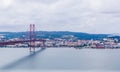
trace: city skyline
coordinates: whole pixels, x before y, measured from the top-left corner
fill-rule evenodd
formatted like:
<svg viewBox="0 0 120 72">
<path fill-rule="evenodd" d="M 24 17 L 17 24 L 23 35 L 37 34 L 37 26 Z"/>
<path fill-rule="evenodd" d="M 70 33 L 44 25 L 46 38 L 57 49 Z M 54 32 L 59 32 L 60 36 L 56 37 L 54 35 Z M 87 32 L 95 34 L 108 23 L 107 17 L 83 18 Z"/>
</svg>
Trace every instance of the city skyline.
<svg viewBox="0 0 120 72">
<path fill-rule="evenodd" d="M 1 9 L 0 16 L 0 32 L 3 31 L 25 31 L 29 30 L 29 24 L 36 24 L 36 26 L 37 30 L 42 31 L 68 31 L 77 32 L 96 33 L 120 33 L 119 29 L 120 25 L 120 10 L 119 6 L 120 1 L 118 0 L 1 0 L 0 3 L 0 11 Z"/>
</svg>

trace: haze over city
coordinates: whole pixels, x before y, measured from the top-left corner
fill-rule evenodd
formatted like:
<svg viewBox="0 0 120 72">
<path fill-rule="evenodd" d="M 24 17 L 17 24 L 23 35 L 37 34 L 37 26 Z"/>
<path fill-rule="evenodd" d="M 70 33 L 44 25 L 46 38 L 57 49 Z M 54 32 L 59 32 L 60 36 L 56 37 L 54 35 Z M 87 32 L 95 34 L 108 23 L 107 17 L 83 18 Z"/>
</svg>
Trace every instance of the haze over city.
<svg viewBox="0 0 120 72">
<path fill-rule="evenodd" d="M 120 0 L 0 0 L 0 71 L 3 72 L 58 72 L 110 72 L 120 72 L 120 27 Z"/>
<path fill-rule="evenodd" d="M 78 32 L 97 33 L 120 33 L 119 26 L 120 28 L 120 0 L 0 0 L 0 31 L 25 31 L 29 30 L 29 24 L 36 24 L 37 30 L 44 31 L 69 31 Z"/>
</svg>

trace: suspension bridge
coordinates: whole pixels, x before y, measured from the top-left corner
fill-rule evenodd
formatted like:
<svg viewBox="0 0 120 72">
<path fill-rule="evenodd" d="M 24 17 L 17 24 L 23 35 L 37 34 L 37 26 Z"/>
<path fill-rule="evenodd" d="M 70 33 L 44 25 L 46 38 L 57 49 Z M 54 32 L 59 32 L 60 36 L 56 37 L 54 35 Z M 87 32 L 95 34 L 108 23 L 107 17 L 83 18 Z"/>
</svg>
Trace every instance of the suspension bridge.
<svg viewBox="0 0 120 72">
<path fill-rule="evenodd" d="M 35 36 L 36 36 L 35 31 L 35 24 L 30 24 L 29 38 L 29 39 L 18 40 L 8 41 L 0 42 L 0 46 L 12 45 L 20 43 L 27 43 L 25 42 L 29 43 L 29 50 L 31 51 L 35 51 L 36 45 L 35 47 L 35 42 L 38 41 L 43 43 L 43 47 L 44 46 L 45 40 L 43 39 L 38 38 L 40 39 L 37 38 L 37 40 Z"/>
</svg>

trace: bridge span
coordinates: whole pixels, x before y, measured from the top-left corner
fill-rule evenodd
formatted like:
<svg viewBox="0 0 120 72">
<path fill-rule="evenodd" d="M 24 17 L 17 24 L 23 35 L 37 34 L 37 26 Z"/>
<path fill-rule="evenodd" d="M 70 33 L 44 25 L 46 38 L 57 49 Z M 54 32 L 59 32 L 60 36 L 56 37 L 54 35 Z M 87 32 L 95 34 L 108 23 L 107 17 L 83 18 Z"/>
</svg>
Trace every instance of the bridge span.
<svg viewBox="0 0 120 72">
<path fill-rule="evenodd" d="M 36 39 L 35 26 L 35 24 L 30 24 L 29 38 L 30 39 L 25 38 L 27 39 L 18 40 L 14 40 L 10 41 L 12 40 L 8 40 L 1 42 L 0 41 L 0 46 L 13 45 L 21 43 L 28 43 L 30 45 L 28 46 L 30 51 L 32 51 L 32 48 L 34 52 L 35 50 L 35 42 L 37 41 L 38 42 L 42 42 L 44 46 L 45 40 L 46 39 L 39 39 L 41 38 L 37 39 Z"/>
</svg>

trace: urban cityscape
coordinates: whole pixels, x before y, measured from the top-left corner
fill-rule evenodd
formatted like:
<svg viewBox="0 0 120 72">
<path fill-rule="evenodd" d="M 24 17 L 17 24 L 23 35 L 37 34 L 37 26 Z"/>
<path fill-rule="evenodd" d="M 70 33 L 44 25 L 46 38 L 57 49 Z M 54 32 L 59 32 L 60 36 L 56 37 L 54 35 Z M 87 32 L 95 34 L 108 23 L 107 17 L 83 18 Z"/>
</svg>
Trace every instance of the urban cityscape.
<svg viewBox="0 0 120 72">
<path fill-rule="evenodd" d="M 111 34 L 110 36 L 110 34 L 106 36 L 99 39 L 92 39 L 92 37 L 89 39 L 78 39 L 76 36 L 68 34 L 69 35 L 66 35 L 62 34 L 61 37 L 50 38 L 52 37 L 49 36 L 45 38 L 42 38 L 41 39 L 45 40 L 43 41 L 45 42 L 41 41 L 35 41 L 35 43 L 34 47 L 44 47 L 51 48 L 55 47 L 60 48 L 64 47 L 73 48 L 81 49 L 86 48 L 101 49 L 119 49 L 120 47 L 120 36 L 118 35 L 113 35 Z M 29 37 L 28 37 L 23 34 L 22 36 L 22 33 L 19 37 L 19 34 L 17 37 L 10 37 L 12 38 L 5 37 L 8 35 L 1 35 L 0 38 L 0 43 L 5 42 L 10 42 L 10 45 L 9 43 L 5 45 L 6 44 L 2 45 L 2 43 L 0 47 L 4 48 L 6 47 L 13 48 L 17 48 L 21 47 L 22 48 L 26 48 L 30 47 L 30 42 L 28 41 L 29 42 L 25 42 L 11 43 L 15 41 L 17 41 L 15 42 L 20 41 L 29 40 Z M 40 37 L 39 38 L 35 37 L 37 38 L 35 39 L 40 39 Z M 14 34 L 12 35 L 14 36 Z"/>
<path fill-rule="evenodd" d="M 120 72 L 120 0 L 0 0 L 0 72 Z"/>
</svg>

